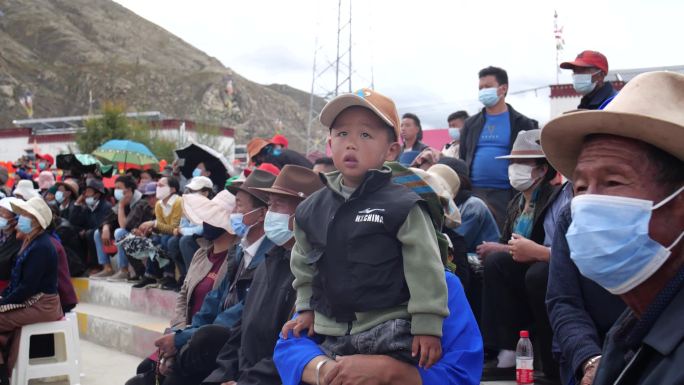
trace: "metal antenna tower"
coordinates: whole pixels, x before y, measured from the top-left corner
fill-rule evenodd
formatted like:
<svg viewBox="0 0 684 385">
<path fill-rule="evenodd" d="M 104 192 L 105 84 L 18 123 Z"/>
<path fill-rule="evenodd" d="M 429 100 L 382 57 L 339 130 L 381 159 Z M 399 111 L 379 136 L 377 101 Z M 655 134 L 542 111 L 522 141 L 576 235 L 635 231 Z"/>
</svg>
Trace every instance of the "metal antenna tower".
<svg viewBox="0 0 684 385">
<path fill-rule="evenodd" d="M 319 8 L 317 30 L 315 42 L 309 110 L 309 120 L 307 128 L 306 153 L 310 152 L 312 148 L 311 131 L 312 125 L 318 118 L 320 112 L 315 103 L 316 95 L 325 99 L 337 96 L 341 92 L 352 92 L 352 0 L 338 0 L 337 9 L 336 50 L 332 60 L 328 54 L 325 44 L 326 38 L 321 41 L 320 12 Z"/>
</svg>

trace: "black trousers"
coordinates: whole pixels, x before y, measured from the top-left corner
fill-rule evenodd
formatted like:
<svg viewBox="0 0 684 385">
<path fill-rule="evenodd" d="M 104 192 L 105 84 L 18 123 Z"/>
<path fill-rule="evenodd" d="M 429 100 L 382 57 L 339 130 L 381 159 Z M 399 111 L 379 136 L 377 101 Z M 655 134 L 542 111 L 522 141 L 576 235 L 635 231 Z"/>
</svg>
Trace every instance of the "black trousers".
<svg viewBox="0 0 684 385">
<path fill-rule="evenodd" d="M 229 329 L 225 327 L 217 325 L 207 325 L 202 327 L 194 334 L 190 340 L 180 351 L 176 356 L 175 365 L 173 369 L 173 373 L 164 379 L 163 385 L 188 385 L 201 384 L 204 380 L 217 366 L 216 360 L 219 352 L 227 341 L 231 334 Z"/>
<path fill-rule="evenodd" d="M 485 346 L 494 349 L 516 350 L 520 330 L 530 330 L 531 339 L 535 347 L 535 359 L 538 358 L 546 375 L 554 378 L 558 376 L 559 368 L 558 364 L 553 358 L 551 350 L 553 334 L 546 310 L 545 301 L 548 277 L 549 266 L 548 262 L 537 262 L 530 264 L 516 263 L 508 253 L 499 252 L 487 256 L 484 263 L 484 278 L 482 328 Z"/>
</svg>

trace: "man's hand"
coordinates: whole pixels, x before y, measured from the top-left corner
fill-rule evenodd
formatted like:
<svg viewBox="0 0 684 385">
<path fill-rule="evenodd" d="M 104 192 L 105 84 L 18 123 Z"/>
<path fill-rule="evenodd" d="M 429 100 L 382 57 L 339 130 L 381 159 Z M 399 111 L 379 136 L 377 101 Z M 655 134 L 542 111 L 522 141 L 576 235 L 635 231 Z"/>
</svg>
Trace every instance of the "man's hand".
<svg viewBox="0 0 684 385">
<path fill-rule="evenodd" d="M 166 376 L 170 375 L 173 371 L 173 365 L 175 360 L 173 356 L 168 358 L 160 358 L 160 363 L 159 368 L 160 374 L 166 377 Z"/>
<path fill-rule="evenodd" d="M 176 353 L 176 349 L 174 341 L 175 334 L 167 334 L 157 339 L 154 343 L 155 347 L 157 347 L 160 351 L 164 357 L 173 357 Z"/>
<path fill-rule="evenodd" d="M 489 255 L 495 252 L 508 252 L 509 246 L 505 245 L 495 242 L 484 242 L 476 247 L 476 252 L 481 260 L 483 260 Z"/>
<path fill-rule="evenodd" d="M 233 381 L 227 381 L 229 382 L 225 382 L 220 385 L 237 385 L 237 382 Z"/>
<path fill-rule="evenodd" d="M 287 322 L 283 327 L 281 333 L 283 340 L 288 338 L 289 331 L 293 331 L 294 336 L 298 338 L 300 337 L 300 332 L 304 330 L 308 329 L 308 336 L 313 337 L 314 335 L 314 315 L 313 311 L 303 311 L 298 314 L 296 318 Z"/>
<path fill-rule="evenodd" d="M 110 246 L 111 244 L 111 234 L 110 229 L 108 225 L 104 225 L 102 229 L 101 236 L 102 241 L 105 246 Z"/>
<path fill-rule="evenodd" d="M 321 368 L 321 375 L 322 383 L 328 385 L 403 385 L 420 383 L 420 377 L 417 369 L 413 366 L 384 355 L 354 355 L 350 356 L 338 356 L 335 361 L 328 363 Z"/>
<path fill-rule="evenodd" d="M 440 152 L 432 148 L 427 148 L 421 152 L 414 160 L 410 166 L 420 168 L 426 171 L 430 167 L 438 162 L 441 156 Z"/>
<path fill-rule="evenodd" d="M 79 196 L 75 203 L 77 205 L 83 205 L 85 202 L 86 196 L 83 194 Z"/>
<path fill-rule="evenodd" d="M 127 189 L 124 189 L 124 197 L 121 199 L 120 204 L 120 208 L 122 208 L 129 205 L 132 200 L 134 194 Z"/>
<path fill-rule="evenodd" d="M 514 261 L 521 263 L 530 263 L 538 261 L 548 261 L 550 252 L 548 248 L 518 234 L 514 233 L 508 243 L 510 247 L 510 253 Z"/>
<path fill-rule="evenodd" d="M 173 233 L 174 236 L 179 236 L 181 235 L 180 228 L 178 227 L 176 228 L 174 228 Z"/>
<path fill-rule="evenodd" d="M 145 236 L 151 232 L 154 227 L 154 221 L 148 221 L 141 223 L 138 227 L 143 237 L 144 236 Z"/>
<path fill-rule="evenodd" d="M 584 369 L 584 374 L 581 380 L 580 385 L 592 385 L 593 383 L 596 372 L 600 363 L 600 358 L 599 358 L 591 364 L 586 366 Z"/>
<path fill-rule="evenodd" d="M 439 337 L 423 335 L 417 335 L 413 337 L 412 350 L 412 356 L 416 357 L 420 355 L 419 367 L 423 368 L 426 370 L 433 366 L 442 357 L 441 340 Z"/>
</svg>

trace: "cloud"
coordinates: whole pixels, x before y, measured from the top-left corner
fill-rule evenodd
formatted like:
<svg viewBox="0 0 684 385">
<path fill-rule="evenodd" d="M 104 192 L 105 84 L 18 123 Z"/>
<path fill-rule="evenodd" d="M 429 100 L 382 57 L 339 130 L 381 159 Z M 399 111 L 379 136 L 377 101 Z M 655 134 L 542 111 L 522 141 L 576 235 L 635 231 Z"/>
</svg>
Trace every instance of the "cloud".
<svg viewBox="0 0 684 385">
<path fill-rule="evenodd" d="M 395 99 L 401 111 L 411 110 L 419 115 L 426 126 L 443 127 L 448 114 L 459 108 L 475 113 L 482 107 L 477 100 L 477 71 L 489 65 L 501 66 L 508 71 L 511 92 L 546 86 L 556 82 L 556 55 L 553 31 L 553 13 L 557 10 L 566 42 L 566 49 L 559 54 L 560 61 L 571 59 L 583 49 L 598 49 L 608 57 L 611 68 L 631 68 L 682 64 L 682 56 L 673 39 L 684 34 L 684 23 L 679 19 L 684 12 L 682 0 L 605 0 L 600 4 L 587 0 L 560 3 L 540 0 L 482 2 L 473 0 L 450 1 L 432 0 L 414 1 L 369 0 L 353 2 L 353 88 L 368 86 L 373 82 L 377 89 Z M 294 3 L 274 0 L 239 2 L 194 1 L 191 7 L 183 0 L 116 0 L 121 4 L 203 50 L 242 75 L 259 83 L 284 83 L 303 90 L 310 90 L 315 42 L 318 38 L 318 68 L 336 56 L 337 0 L 302 0 Z M 549 118 L 548 90 L 509 96 L 509 102 L 520 111 L 543 122 Z M 334 88 L 334 73 L 319 78 L 315 92 L 323 93 Z M 561 82 L 570 82 L 569 71 L 559 74 Z"/>
</svg>

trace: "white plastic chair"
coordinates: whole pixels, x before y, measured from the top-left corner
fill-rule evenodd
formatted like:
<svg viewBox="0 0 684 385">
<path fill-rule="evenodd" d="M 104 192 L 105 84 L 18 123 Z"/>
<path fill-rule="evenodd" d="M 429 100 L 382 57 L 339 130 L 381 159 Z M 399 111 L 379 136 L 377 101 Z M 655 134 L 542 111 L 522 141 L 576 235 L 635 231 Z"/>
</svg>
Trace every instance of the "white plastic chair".
<svg viewBox="0 0 684 385">
<path fill-rule="evenodd" d="M 75 313 L 70 312 L 66 314 L 65 318 L 59 321 L 38 323 L 22 327 L 17 361 L 12 372 L 11 385 L 23 385 L 28 384 L 29 380 L 34 379 L 68 375 L 70 385 L 80 385 L 80 354 L 77 318 Z M 54 335 L 55 355 L 51 357 L 29 358 L 31 336 L 49 334 Z"/>
</svg>

